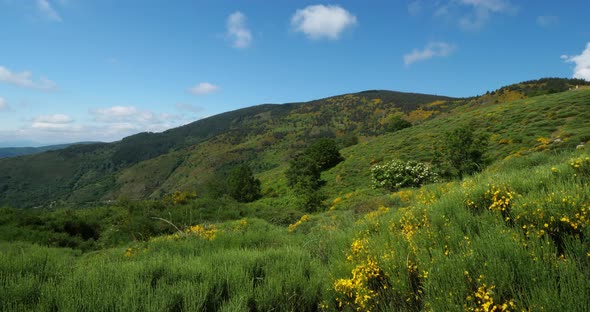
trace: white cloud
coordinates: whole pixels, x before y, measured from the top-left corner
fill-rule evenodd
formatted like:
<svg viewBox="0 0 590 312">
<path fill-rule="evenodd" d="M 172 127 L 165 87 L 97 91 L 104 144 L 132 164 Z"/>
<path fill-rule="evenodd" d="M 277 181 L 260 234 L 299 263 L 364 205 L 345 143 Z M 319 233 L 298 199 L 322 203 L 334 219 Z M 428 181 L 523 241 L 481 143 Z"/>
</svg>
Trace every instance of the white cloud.
<svg viewBox="0 0 590 312">
<path fill-rule="evenodd" d="M 80 121 L 64 114 L 41 115 L 34 118 L 21 128 L 8 131 L 0 129 L 0 140 L 27 140 L 48 144 L 87 141 L 103 141 L 107 142 L 119 140 L 124 137 L 141 132 L 159 132 L 191 122 L 195 120 L 186 114 L 178 115 L 166 113 L 158 113 L 138 108 L 134 106 L 114 106 L 110 107 L 93 109 L 88 111 L 89 115 L 94 118 L 89 119 L 80 115 Z"/>
<path fill-rule="evenodd" d="M 325 38 L 334 40 L 338 39 L 343 31 L 357 24 L 357 18 L 342 7 L 334 5 L 311 5 L 296 11 L 291 20 L 291 24 L 295 31 L 301 32 L 311 39 L 320 39 Z"/>
<path fill-rule="evenodd" d="M 74 120 L 69 116 L 64 114 L 55 114 L 51 115 L 44 115 L 38 116 L 32 121 L 31 128 L 40 130 L 55 131 L 80 131 L 80 126 L 76 125 L 72 125 Z"/>
<path fill-rule="evenodd" d="M 53 90 L 57 88 L 56 83 L 46 78 L 42 77 L 37 81 L 32 80 L 32 73 L 28 71 L 18 72 L 13 72 L 6 68 L 0 65 L 0 81 L 15 85 L 20 87 L 37 89 L 42 90 Z"/>
<path fill-rule="evenodd" d="M 217 91 L 221 88 L 219 86 L 212 84 L 208 82 L 202 82 L 197 85 L 193 87 L 189 88 L 189 92 L 194 93 L 192 94 L 198 95 L 209 94 Z"/>
<path fill-rule="evenodd" d="M 559 17 L 555 16 L 538 16 L 536 20 L 536 22 L 538 26 L 548 28 L 557 25 L 559 22 Z"/>
<path fill-rule="evenodd" d="M 93 115 L 95 121 L 109 123 L 113 123 L 131 120 L 139 120 L 137 119 L 147 120 L 153 117 L 153 114 L 150 112 L 143 112 L 139 110 L 133 106 L 112 106 L 114 107 L 96 109 L 90 110 L 91 115 Z"/>
<path fill-rule="evenodd" d="M 453 45 L 443 42 L 431 42 L 422 50 L 415 49 L 410 53 L 404 55 L 403 57 L 405 65 L 409 65 L 415 62 L 427 60 L 434 57 L 442 57 L 449 56 L 456 49 Z"/>
<path fill-rule="evenodd" d="M 40 13 L 41 13 L 47 18 L 52 21 L 61 22 L 62 18 L 52 6 L 50 2 L 47 0 L 37 0 L 37 7 Z"/>
<path fill-rule="evenodd" d="M 4 98 L 0 97 L 0 112 L 9 110 L 9 107 L 7 102 Z"/>
<path fill-rule="evenodd" d="M 94 116 L 94 121 L 100 123 L 125 125 L 124 128 L 131 128 L 127 125 L 134 124 L 138 129 L 143 128 L 150 128 L 150 126 L 155 125 L 165 124 L 170 121 L 177 119 L 177 116 L 166 113 L 159 113 L 159 114 L 146 110 L 141 110 L 133 106 L 111 106 L 113 107 L 95 109 L 89 110 L 90 114 Z"/>
<path fill-rule="evenodd" d="M 54 114 L 52 115 L 43 115 L 36 117 L 34 121 L 37 122 L 47 123 L 64 124 L 73 122 L 73 120 L 70 116 L 63 114 Z"/>
<path fill-rule="evenodd" d="M 246 26 L 246 17 L 242 12 L 236 11 L 228 17 L 226 25 L 227 31 L 226 35 L 232 42 L 232 46 L 236 48 L 245 48 L 249 47 L 252 41 L 252 35 L 250 30 Z"/>
<path fill-rule="evenodd" d="M 570 56 L 562 55 L 561 58 L 562 59 L 569 63 L 574 63 L 575 65 L 574 69 L 573 78 L 586 79 L 584 80 L 590 81 L 590 42 L 588 42 L 584 51 L 579 55 Z"/>
</svg>

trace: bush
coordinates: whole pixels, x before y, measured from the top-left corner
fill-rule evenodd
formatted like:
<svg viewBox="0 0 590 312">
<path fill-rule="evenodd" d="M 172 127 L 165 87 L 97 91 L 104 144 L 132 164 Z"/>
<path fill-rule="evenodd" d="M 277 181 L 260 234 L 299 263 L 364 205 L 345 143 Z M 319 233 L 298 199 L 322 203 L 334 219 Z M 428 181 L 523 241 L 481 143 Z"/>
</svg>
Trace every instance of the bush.
<svg viewBox="0 0 590 312">
<path fill-rule="evenodd" d="M 318 189 L 322 184 L 321 175 L 321 171 L 317 163 L 312 159 L 304 155 L 301 155 L 290 161 L 290 166 L 286 172 L 287 183 L 289 187 L 293 189 L 298 193 L 305 193 L 311 190 Z"/>
<path fill-rule="evenodd" d="M 239 202 L 251 202 L 261 197 L 261 184 L 260 180 L 254 177 L 251 169 L 246 165 L 242 165 L 235 167 L 230 173 L 227 182 L 227 189 L 230 196 Z"/>
<path fill-rule="evenodd" d="M 340 163 L 343 159 L 339 151 L 338 146 L 335 140 L 331 139 L 324 138 L 316 141 L 305 150 L 304 154 L 312 160 L 317 163 L 318 166 L 321 172 L 322 171 L 329 169 Z"/>
<path fill-rule="evenodd" d="M 445 142 L 440 151 L 435 152 L 435 163 L 438 163 L 443 169 L 443 175 L 452 177 L 453 176 L 462 178 L 466 175 L 470 175 L 480 171 L 485 167 L 485 162 L 484 155 L 488 145 L 488 138 L 486 134 L 475 134 L 473 128 L 469 126 L 462 126 L 446 134 Z"/>
<path fill-rule="evenodd" d="M 438 176 L 427 164 L 415 161 L 409 161 L 394 160 L 382 165 L 376 165 L 371 168 L 371 173 L 372 183 L 374 188 L 384 188 L 393 191 L 403 187 L 416 187 L 428 183 L 438 182 Z"/>
</svg>

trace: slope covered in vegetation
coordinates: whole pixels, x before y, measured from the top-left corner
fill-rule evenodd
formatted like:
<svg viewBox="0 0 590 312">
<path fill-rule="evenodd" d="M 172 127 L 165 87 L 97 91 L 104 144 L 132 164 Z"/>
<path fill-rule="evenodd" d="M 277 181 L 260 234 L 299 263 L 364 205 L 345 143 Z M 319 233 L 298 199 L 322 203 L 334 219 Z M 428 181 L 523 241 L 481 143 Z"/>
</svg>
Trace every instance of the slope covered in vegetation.
<svg viewBox="0 0 590 312">
<path fill-rule="evenodd" d="M 436 184 L 375 196 L 383 205 L 370 207 L 370 213 L 356 214 L 347 203 L 364 194 L 349 193 L 329 211 L 314 215 L 305 215 L 288 227 L 275 226 L 259 219 L 247 218 L 221 223 L 195 224 L 163 236 L 85 254 L 71 249 L 51 248 L 25 243 L 2 243 L 0 256 L 1 290 L 0 310 L 119 311 L 139 310 L 154 311 L 263 311 L 274 309 L 281 311 L 388 311 L 393 310 L 476 311 L 507 310 L 585 311 L 589 303 L 590 248 L 587 238 L 590 198 L 587 189 L 590 178 L 590 159 L 588 154 L 538 152 L 497 163 L 481 174 L 461 181 Z"/>
<path fill-rule="evenodd" d="M 91 209 L 52 208 L 36 209 L 1 208 L 0 217 L 0 311 L 130 311 L 394 311 L 587 311 L 589 300 L 590 245 L 588 235 L 590 200 L 590 155 L 583 145 L 590 140 L 590 90 L 584 89 L 497 103 L 479 98 L 427 103 L 420 108 L 440 107 L 433 116 L 413 122 L 413 126 L 377 135 L 358 135 L 358 144 L 340 144 L 340 158 L 330 158 L 313 184 L 322 200 L 312 210 L 302 204 L 301 195 L 289 187 L 287 172 L 295 168 L 290 155 L 300 152 L 312 158 L 317 149 L 304 140 L 320 143 L 296 125 L 346 124 L 336 113 L 324 121 L 332 106 L 307 103 L 283 115 L 281 123 L 263 114 L 240 121 L 254 129 L 268 120 L 274 131 L 285 133 L 266 147 L 258 146 L 267 131 L 251 132 L 238 140 L 236 132 L 225 132 L 201 143 L 134 164 L 112 176 L 114 188 L 104 189 L 120 199 Z M 456 129 L 471 129 L 473 137 L 486 138 L 484 158 L 479 164 L 481 172 L 458 179 L 444 175 L 445 149 Z M 436 182 L 416 187 L 376 188 L 372 169 L 392 161 L 421 161 L 434 171 L 417 184 Z M 232 178 L 237 164 L 255 168 L 254 174 L 244 166 L 246 180 L 260 186 L 262 197 L 246 204 L 225 196 L 206 195 L 220 187 L 200 181 L 219 178 L 226 168 Z M 411 116 L 417 109 L 394 108 L 392 118 Z M 376 99 L 363 99 L 364 109 L 375 111 Z M 357 99 L 355 94 L 338 99 L 339 105 Z M 314 110 L 320 110 L 317 119 L 309 118 Z M 132 193 L 143 200 L 124 199 Z M 333 143 L 345 137 L 335 132 Z M 361 126 L 367 132 L 376 124 Z"/>
<path fill-rule="evenodd" d="M 364 141 L 433 119 L 454 115 L 458 112 L 476 109 L 482 106 L 500 104 L 534 95 L 551 93 L 584 84 L 576 80 L 550 78 L 512 85 L 478 97 L 459 99 L 430 95 L 384 91 L 367 91 L 303 103 L 276 105 L 266 104 L 238 110 L 214 116 L 161 133 L 141 133 L 110 144 L 97 144 L 70 147 L 63 150 L 22 157 L 0 160 L 0 203 L 18 207 L 46 207 L 50 205 L 85 207 L 123 198 L 136 200 L 150 198 L 159 199 L 178 190 L 195 191 L 201 195 L 210 191 L 211 186 L 234 167 L 247 162 L 256 174 L 261 174 L 287 163 L 291 156 L 301 151 L 310 143 L 319 138 L 336 138 L 342 147 L 355 144 L 359 138 Z"/>
</svg>

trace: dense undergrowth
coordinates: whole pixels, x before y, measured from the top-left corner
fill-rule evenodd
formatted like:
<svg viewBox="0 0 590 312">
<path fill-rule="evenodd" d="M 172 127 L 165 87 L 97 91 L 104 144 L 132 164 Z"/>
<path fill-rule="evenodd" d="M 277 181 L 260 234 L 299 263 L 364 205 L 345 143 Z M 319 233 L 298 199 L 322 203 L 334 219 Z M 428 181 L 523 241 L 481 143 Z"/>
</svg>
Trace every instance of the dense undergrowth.
<svg viewBox="0 0 590 312">
<path fill-rule="evenodd" d="M 85 253 L 71 249 L 44 247 L 29 243 L 2 243 L 0 257 L 1 309 L 5 311 L 31 310 L 48 311 L 212 311 L 322 311 L 388 311 L 392 310 L 477 311 L 507 310 L 584 311 L 589 305 L 590 246 L 588 242 L 590 162 L 588 153 L 537 153 L 497 163 L 481 174 L 460 181 L 434 184 L 376 196 L 385 206 L 373 206 L 368 213 L 355 213 L 348 204 L 367 194 L 347 194 L 323 214 L 305 215 L 288 227 L 273 225 L 260 219 L 250 218 L 175 229 L 168 234 L 114 248 Z"/>
</svg>

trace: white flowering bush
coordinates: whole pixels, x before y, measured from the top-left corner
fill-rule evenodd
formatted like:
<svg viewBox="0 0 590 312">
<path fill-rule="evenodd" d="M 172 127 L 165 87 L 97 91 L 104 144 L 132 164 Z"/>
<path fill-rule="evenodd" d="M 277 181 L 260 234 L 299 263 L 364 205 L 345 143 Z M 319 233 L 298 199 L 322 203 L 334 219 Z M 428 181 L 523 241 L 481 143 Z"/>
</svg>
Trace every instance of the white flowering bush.
<svg viewBox="0 0 590 312">
<path fill-rule="evenodd" d="M 389 162 L 381 165 L 376 165 L 371 168 L 371 175 L 372 183 L 374 188 L 385 188 L 393 191 L 403 187 L 416 187 L 428 183 L 438 182 L 438 176 L 428 164 L 415 161 L 409 161 L 393 160 Z"/>
</svg>

